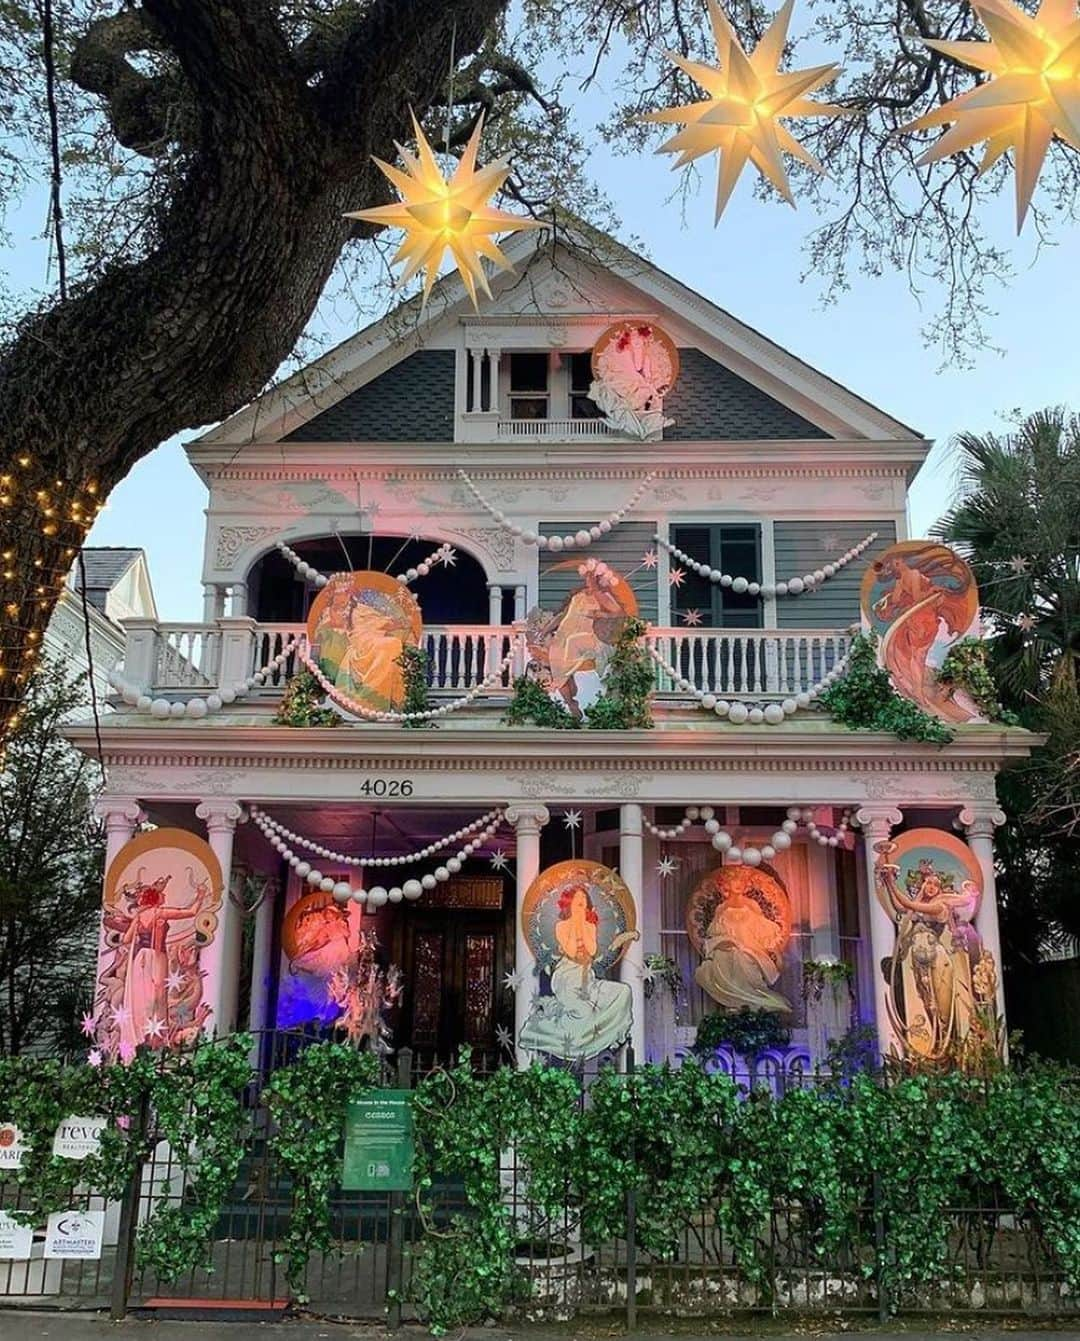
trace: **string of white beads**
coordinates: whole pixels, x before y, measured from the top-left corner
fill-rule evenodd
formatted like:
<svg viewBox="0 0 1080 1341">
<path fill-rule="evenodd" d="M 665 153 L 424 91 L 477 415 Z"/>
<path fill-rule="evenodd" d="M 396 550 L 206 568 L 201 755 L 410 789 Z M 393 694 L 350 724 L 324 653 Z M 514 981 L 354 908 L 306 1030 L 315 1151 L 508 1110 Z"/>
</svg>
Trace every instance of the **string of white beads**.
<svg viewBox="0 0 1080 1341">
<path fill-rule="evenodd" d="M 255 688 L 263 685 L 282 669 L 290 657 L 299 650 L 300 639 L 292 639 L 281 651 L 264 666 L 242 681 L 230 686 L 223 686 L 204 696 L 193 696 L 184 700 L 170 700 L 163 697 L 153 697 L 137 686 L 130 684 L 119 671 L 112 671 L 108 678 L 110 684 L 119 694 L 123 702 L 143 714 L 148 714 L 160 720 L 187 718 L 198 720 L 218 711 L 242 697 Z"/>
<path fill-rule="evenodd" d="M 701 577 L 739 594 L 760 595 L 765 598 L 791 596 L 813 591 L 865 551 L 877 538 L 878 532 L 872 532 L 837 559 L 801 576 L 773 582 L 762 582 L 728 574 L 695 560 L 688 554 L 659 535 L 653 535 L 654 542 L 664 549 L 680 563 Z"/>
<path fill-rule="evenodd" d="M 419 577 L 427 576 L 435 565 L 444 563 L 449 565 L 453 563 L 455 552 L 449 543 L 445 543 L 415 567 L 410 567 L 403 573 L 396 575 L 396 581 L 402 585 L 406 585 L 414 581 Z"/>
<path fill-rule="evenodd" d="M 463 839 L 469 840 L 475 849 L 493 837 L 504 821 L 501 809 L 492 810 L 470 824 L 412 853 L 391 857 L 358 857 L 332 850 L 286 827 L 253 804 L 250 809 L 253 822 L 268 836 L 273 835 L 327 860 L 357 868 L 402 866 L 425 859 Z"/>
<path fill-rule="evenodd" d="M 545 536 L 531 529 L 524 528 L 510 521 L 504 512 L 493 505 L 477 488 L 467 473 L 462 468 L 457 473 L 476 500 L 498 524 L 524 543 L 555 553 L 587 547 L 617 527 L 642 498 L 655 478 L 655 472 L 648 473 L 622 508 L 610 514 L 608 518 L 590 527 L 562 535 Z"/>
<path fill-rule="evenodd" d="M 276 548 L 292 563 L 298 574 L 318 588 L 325 587 L 330 579 L 321 573 L 306 561 L 295 551 L 282 541 L 276 541 Z"/>
</svg>

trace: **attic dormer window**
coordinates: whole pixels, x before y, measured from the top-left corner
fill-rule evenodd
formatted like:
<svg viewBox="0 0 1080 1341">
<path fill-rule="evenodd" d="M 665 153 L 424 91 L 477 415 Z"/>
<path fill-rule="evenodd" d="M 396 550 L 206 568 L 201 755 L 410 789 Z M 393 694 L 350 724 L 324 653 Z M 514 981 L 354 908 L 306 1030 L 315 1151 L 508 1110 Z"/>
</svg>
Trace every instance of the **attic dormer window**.
<svg viewBox="0 0 1080 1341">
<path fill-rule="evenodd" d="M 545 353 L 513 353 L 509 355 L 510 371 L 510 418 L 514 420 L 545 420 L 549 418 L 550 386 L 549 356 Z"/>
<path fill-rule="evenodd" d="M 591 350 L 571 354 L 569 359 L 570 371 L 570 403 L 571 419 L 593 419 L 603 417 L 602 412 L 588 394 L 593 380 Z"/>
</svg>

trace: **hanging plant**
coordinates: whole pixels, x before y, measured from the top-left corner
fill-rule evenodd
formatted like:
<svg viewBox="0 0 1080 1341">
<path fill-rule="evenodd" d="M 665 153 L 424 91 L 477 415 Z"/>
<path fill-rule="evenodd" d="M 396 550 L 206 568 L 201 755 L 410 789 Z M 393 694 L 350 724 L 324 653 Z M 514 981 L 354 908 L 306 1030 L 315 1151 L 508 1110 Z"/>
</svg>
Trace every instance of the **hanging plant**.
<svg viewBox="0 0 1080 1341">
<path fill-rule="evenodd" d="M 851 644 L 846 674 L 820 696 L 820 702 L 833 719 L 852 729 L 888 732 L 902 739 L 947 745 L 954 735 L 943 722 L 896 692 L 888 675 L 877 663 L 876 638 L 872 635 L 858 634 Z"/>
<path fill-rule="evenodd" d="M 982 714 L 990 720 L 1016 726 L 1019 720 L 1015 714 L 1001 707 L 996 686 L 988 666 L 986 642 L 978 638 L 966 638 L 955 644 L 949 651 L 938 673 L 939 682 L 950 689 L 959 689 L 968 695 Z"/>
<path fill-rule="evenodd" d="M 659 985 L 667 989 L 677 1007 L 684 990 L 684 983 L 682 973 L 677 963 L 670 956 L 654 953 L 645 956 L 644 964 L 648 975 L 645 979 L 644 992 L 646 999 L 651 999 Z"/>
<path fill-rule="evenodd" d="M 554 700 L 538 680 L 524 676 L 515 680 L 513 686 L 513 697 L 503 720 L 510 725 L 534 725 L 542 728 L 563 730 L 578 729 L 581 724 L 562 703 Z"/>
<path fill-rule="evenodd" d="M 816 1003 L 821 1000 L 827 987 L 834 992 L 842 988 L 851 993 L 854 976 L 853 966 L 843 961 L 821 960 L 808 960 L 803 962 L 802 977 L 802 998 L 805 1003 Z"/>
<path fill-rule="evenodd" d="M 342 718 L 332 709 L 325 706 L 325 692 L 314 675 L 308 669 L 301 669 L 288 682 L 277 712 L 272 720 L 273 724 L 295 728 L 316 727 L 332 727 L 340 725 Z"/>
<path fill-rule="evenodd" d="M 652 729 L 651 699 L 656 682 L 650 658 L 642 641 L 647 628 L 641 620 L 635 618 L 625 620 L 603 675 L 603 690 L 597 699 L 583 711 L 587 727 L 596 730 Z"/>
<path fill-rule="evenodd" d="M 699 1056 L 707 1056 L 720 1047 L 727 1047 L 744 1057 L 752 1059 L 767 1049 L 786 1046 L 790 1040 L 790 1030 L 777 1013 L 772 1011 L 743 1009 L 737 1012 L 717 1011 L 703 1017 L 698 1026 L 693 1049 Z"/>
<path fill-rule="evenodd" d="M 403 671 L 404 697 L 403 712 L 428 712 L 431 707 L 429 687 L 430 658 L 426 650 L 413 646 L 405 646 L 395 662 Z M 433 728 L 437 725 L 431 720 L 404 720 L 403 725 L 405 729 L 416 729 Z"/>
</svg>

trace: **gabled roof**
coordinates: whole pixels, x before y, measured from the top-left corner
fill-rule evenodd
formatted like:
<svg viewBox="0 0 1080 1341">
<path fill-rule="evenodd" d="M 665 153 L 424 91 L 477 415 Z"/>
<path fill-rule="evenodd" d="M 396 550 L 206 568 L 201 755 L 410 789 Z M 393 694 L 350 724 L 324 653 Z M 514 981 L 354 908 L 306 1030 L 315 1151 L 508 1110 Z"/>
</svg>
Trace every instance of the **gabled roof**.
<svg viewBox="0 0 1080 1341">
<path fill-rule="evenodd" d="M 83 590 L 83 571 L 85 571 L 85 583 L 88 602 L 104 613 L 107 595 L 144 552 L 141 548 L 115 547 L 84 547 L 82 551 L 82 564 L 76 561 L 72 573 L 72 587 L 77 592 Z"/>
<path fill-rule="evenodd" d="M 697 332 L 704 353 L 820 430 L 818 436 L 849 440 L 923 442 L 922 435 L 802 360 L 606 234 L 575 224 L 571 230 L 560 227 L 554 239 L 547 229 L 516 232 L 502 245 L 518 276 L 500 276 L 493 282 L 494 302 L 547 249 L 561 247 L 601 273 L 606 272 L 639 292 L 642 311 L 660 306 Z M 359 388 L 421 349 L 434 333 L 462 316 L 474 315 L 460 278 L 453 272 L 437 282 L 425 312 L 417 298 L 409 299 L 191 443 L 197 457 L 199 447 L 321 439 L 310 431 L 310 421 L 327 412 Z M 481 299 L 480 321 L 495 303 Z"/>
</svg>

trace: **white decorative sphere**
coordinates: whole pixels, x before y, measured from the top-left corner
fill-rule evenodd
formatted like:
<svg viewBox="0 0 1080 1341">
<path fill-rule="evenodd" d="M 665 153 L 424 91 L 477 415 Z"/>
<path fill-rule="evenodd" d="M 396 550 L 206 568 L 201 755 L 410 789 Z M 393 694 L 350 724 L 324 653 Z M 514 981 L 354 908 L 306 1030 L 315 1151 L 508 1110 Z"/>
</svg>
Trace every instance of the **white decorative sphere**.
<svg viewBox="0 0 1080 1341">
<path fill-rule="evenodd" d="M 216 694 L 210 694 L 206 700 L 207 711 L 214 712 L 220 711 L 223 705 L 223 701 L 220 695 Z"/>
<path fill-rule="evenodd" d="M 421 562 L 417 567 L 417 572 L 419 576 L 427 576 L 430 572 L 430 565 L 426 562 Z"/>
<path fill-rule="evenodd" d="M 450 873 L 455 874 L 459 873 L 462 868 L 462 861 L 456 856 L 449 858 L 446 862 L 446 868 Z"/>
<path fill-rule="evenodd" d="M 521 538 L 524 543 L 530 545 L 536 544 L 538 539 L 537 533 L 530 529 L 524 529 L 521 533 Z"/>
<path fill-rule="evenodd" d="M 760 593 L 764 599 L 771 599 L 775 594 L 775 583 L 764 583 L 760 585 Z"/>
<path fill-rule="evenodd" d="M 506 514 L 501 510 L 496 509 L 492 513 L 493 518 L 500 524 L 504 524 L 506 521 Z"/>
<path fill-rule="evenodd" d="M 228 686 L 223 686 L 218 692 L 223 704 L 232 704 L 236 698 L 236 691 L 234 687 Z"/>
<path fill-rule="evenodd" d="M 809 590 L 816 586 L 816 579 L 812 573 L 803 574 L 802 580 L 805 588 Z"/>
<path fill-rule="evenodd" d="M 152 716 L 160 719 L 167 718 L 170 713 L 170 705 L 168 701 L 162 698 L 152 700 L 150 711 Z"/>
<path fill-rule="evenodd" d="M 797 818 L 792 818 L 789 810 L 789 817 L 782 824 L 781 828 L 784 833 L 791 835 L 797 832 L 798 826 Z"/>
<path fill-rule="evenodd" d="M 153 702 L 151 696 L 144 694 L 140 694 L 137 699 L 135 705 L 138 712 L 145 713 L 151 711 Z"/>
<path fill-rule="evenodd" d="M 816 584 L 824 582 L 826 578 L 826 575 L 823 569 L 815 569 L 813 575 Z"/>
<path fill-rule="evenodd" d="M 134 706 L 139 698 L 139 691 L 133 686 L 125 684 L 120 691 L 120 695 L 123 701 L 130 706 Z"/>
<path fill-rule="evenodd" d="M 830 578 L 834 576 L 836 571 L 835 565 L 831 564 L 826 564 L 823 569 L 822 572 L 824 578 Z"/>
<path fill-rule="evenodd" d="M 788 589 L 791 594 L 797 595 L 803 592 L 805 588 L 805 584 L 803 578 L 795 577 L 788 581 Z"/>
<path fill-rule="evenodd" d="M 575 536 L 571 534 L 567 534 L 562 537 L 563 544 L 563 548 L 567 550 L 575 548 Z"/>
<path fill-rule="evenodd" d="M 778 581 L 775 585 L 775 592 L 776 596 L 781 597 L 788 595 L 788 583 L 784 581 Z"/>
<path fill-rule="evenodd" d="M 591 540 L 599 540 L 604 533 L 598 524 L 589 529 L 589 533 Z"/>
<path fill-rule="evenodd" d="M 400 903 L 403 898 L 403 891 L 401 887 L 390 887 L 387 893 L 388 901 L 392 903 Z"/>
<path fill-rule="evenodd" d="M 182 702 L 174 702 L 169 705 L 169 714 L 170 718 L 177 719 L 184 717 L 186 714 L 186 704 Z"/>
<path fill-rule="evenodd" d="M 756 867 L 760 865 L 762 861 L 762 854 L 759 849 L 752 847 L 747 847 L 743 852 L 742 857 L 743 863 L 752 867 Z"/>
<path fill-rule="evenodd" d="M 323 877 L 322 872 L 317 869 L 313 869 L 308 872 L 306 878 L 307 882 L 314 887 L 321 885 Z"/>
<path fill-rule="evenodd" d="M 771 844 L 765 844 L 761 850 L 761 855 L 764 860 L 768 861 L 773 859 L 776 854 L 775 846 Z"/>
<path fill-rule="evenodd" d="M 431 890 L 435 888 L 437 883 L 435 875 L 428 873 L 421 877 L 421 885 L 424 890 Z"/>
<path fill-rule="evenodd" d="M 730 574 L 722 574 L 720 580 L 720 585 L 725 588 L 733 588 L 734 580 Z"/>
<path fill-rule="evenodd" d="M 792 840 L 789 834 L 781 831 L 773 835 L 772 842 L 772 846 L 778 851 L 786 850 L 791 847 Z"/>
<path fill-rule="evenodd" d="M 332 892 L 335 901 L 341 903 L 348 901 L 351 898 L 352 888 L 348 881 L 339 881 L 333 884 Z"/>
<path fill-rule="evenodd" d="M 701 819 L 706 821 L 713 818 L 715 815 L 715 808 L 709 805 L 700 807 L 699 814 Z"/>
<path fill-rule="evenodd" d="M 719 699 L 714 710 L 717 716 L 722 718 L 726 717 L 730 714 L 731 706 L 730 701 L 723 699 Z"/>
<path fill-rule="evenodd" d="M 296 873 L 301 879 L 305 878 L 312 869 L 310 863 L 301 860 L 295 867 Z"/>
<path fill-rule="evenodd" d="M 680 679 L 678 682 L 679 689 L 683 692 L 689 691 L 690 687 L 690 682 L 685 679 Z"/>
<path fill-rule="evenodd" d="M 557 553 L 563 551 L 563 540 L 561 536 L 556 535 L 547 538 L 547 546 L 552 552 Z"/>
<path fill-rule="evenodd" d="M 748 583 L 747 590 L 747 595 L 756 596 L 761 592 L 761 587 L 759 583 L 752 581 Z"/>
<path fill-rule="evenodd" d="M 810 706 L 812 700 L 811 695 L 804 691 L 799 693 L 795 697 L 795 702 L 799 708 L 804 709 Z"/>
<path fill-rule="evenodd" d="M 736 864 L 742 861 L 743 855 L 742 850 L 736 846 L 731 846 L 727 852 L 727 859 L 731 862 Z"/>
<path fill-rule="evenodd" d="M 582 529 L 577 532 L 574 537 L 575 544 L 580 548 L 588 547 L 592 542 L 593 537 L 590 530 Z"/>
<path fill-rule="evenodd" d="M 450 876 L 450 872 L 447 866 L 438 866 L 434 873 L 435 879 L 440 882 L 445 882 L 449 880 Z"/>
<path fill-rule="evenodd" d="M 721 827 L 720 823 L 716 818 L 712 818 L 705 822 L 704 828 L 706 832 L 711 835 L 718 833 Z"/>
<path fill-rule="evenodd" d="M 375 907 L 383 906 L 387 901 L 388 893 L 385 887 L 380 886 L 376 886 L 367 891 L 367 900 L 370 906 Z"/>
<path fill-rule="evenodd" d="M 801 808 L 797 806 L 789 806 L 786 811 L 786 819 L 790 821 L 798 821 L 801 815 Z"/>
<path fill-rule="evenodd" d="M 329 876 L 324 876 L 320 883 L 320 890 L 323 892 L 332 892 L 336 886 L 335 880 Z"/>
<path fill-rule="evenodd" d="M 710 711 L 714 709 L 717 701 L 716 696 L 710 693 L 703 693 L 699 699 L 703 708 Z"/>
<path fill-rule="evenodd" d="M 685 817 L 687 820 L 694 821 L 700 817 L 700 808 L 696 806 L 690 806 L 686 808 Z"/>
<path fill-rule="evenodd" d="M 785 715 L 784 708 L 779 704 L 774 702 L 767 705 L 764 710 L 764 721 L 773 725 L 783 722 Z"/>
<path fill-rule="evenodd" d="M 412 901 L 420 898 L 423 891 L 423 887 L 420 880 L 410 879 L 405 882 L 402 888 L 403 895 L 405 899 Z"/>
<path fill-rule="evenodd" d="M 715 849 L 722 852 L 726 851 L 731 848 L 733 841 L 731 835 L 723 830 L 721 830 L 712 837 L 712 844 Z"/>
<path fill-rule="evenodd" d="M 759 707 L 754 707 L 749 710 L 748 719 L 750 723 L 756 725 L 761 724 L 764 720 L 764 711 Z"/>
<path fill-rule="evenodd" d="M 612 523 L 606 519 L 598 523 L 598 528 L 602 534 L 606 534 L 610 532 L 612 528 Z"/>
<path fill-rule="evenodd" d="M 711 582 L 716 583 L 720 583 L 724 575 L 720 569 L 710 569 L 708 575 Z"/>
<path fill-rule="evenodd" d="M 742 724 L 746 722 L 750 714 L 749 710 L 745 704 L 737 701 L 731 704 L 728 716 L 729 721 L 737 725 Z"/>
<path fill-rule="evenodd" d="M 794 698 L 785 698 L 780 705 L 782 714 L 786 717 L 794 715 L 797 711 L 798 705 Z"/>
<path fill-rule="evenodd" d="M 206 717 L 208 712 L 207 702 L 204 699 L 196 697 L 188 701 L 185 708 L 186 715 L 194 719 L 200 719 Z"/>
</svg>

